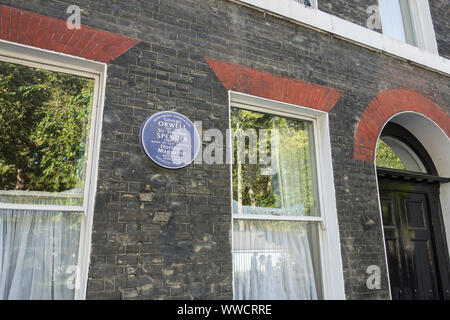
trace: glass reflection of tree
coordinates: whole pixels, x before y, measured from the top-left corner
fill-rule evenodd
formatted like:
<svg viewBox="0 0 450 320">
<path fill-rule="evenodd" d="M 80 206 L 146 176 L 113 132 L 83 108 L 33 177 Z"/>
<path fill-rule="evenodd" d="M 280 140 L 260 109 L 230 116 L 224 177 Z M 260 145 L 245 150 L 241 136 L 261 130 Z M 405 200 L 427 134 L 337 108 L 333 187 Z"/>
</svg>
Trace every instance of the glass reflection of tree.
<svg viewBox="0 0 450 320">
<path fill-rule="evenodd" d="M 91 109 L 94 84 L 94 80 L 72 75 L 44 70 L 16 64 L 0 62 L 0 135 L 1 139 L 0 148 L 0 190 L 28 190 L 54 192 L 60 192 L 75 188 L 82 188 L 84 170 L 87 153 L 87 133 L 89 129 L 89 116 Z"/>
<path fill-rule="evenodd" d="M 260 174 L 268 169 L 266 164 L 248 164 L 248 156 L 250 152 L 246 141 L 245 155 L 245 163 L 237 163 L 238 155 L 238 143 L 233 144 L 234 159 L 233 172 L 233 199 L 244 206 L 272 208 L 285 208 L 303 204 L 306 215 L 311 215 L 314 208 L 314 198 L 312 182 L 311 154 L 310 156 L 311 144 L 310 124 L 305 121 L 234 108 L 231 113 L 233 130 L 240 129 L 244 132 L 249 129 L 253 129 L 258 133 L 262 130 L 267 130 L 267 135 L 260 135 L 257 143 L 258 155 L 265 153 L 278 163 L 272 163 L 272 174 Z M 290 174 L 288 170 L 279 170 L 280 155 L 286 159 L 285 163 L 294 171 Z M 275 147 L 276 155 L 272 154 L 275 131 L 279 132 L 279 145 Z M 286 183 L 283 190 L 284 194 L 281 193 L 282 189 L 281 183 L 283 178 L 287 181 L 292 181 L 296 183 Z M 263 150 L 261 145 L 266 146 L 267 150 Z"/>
</svg>

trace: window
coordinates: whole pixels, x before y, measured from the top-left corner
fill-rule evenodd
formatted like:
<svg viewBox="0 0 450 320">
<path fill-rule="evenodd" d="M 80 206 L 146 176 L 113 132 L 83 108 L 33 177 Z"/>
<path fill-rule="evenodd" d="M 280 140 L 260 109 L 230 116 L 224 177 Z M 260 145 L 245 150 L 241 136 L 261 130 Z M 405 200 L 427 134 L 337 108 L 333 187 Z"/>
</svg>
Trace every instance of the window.
<svg viewBox="0 0 450 320">
<path fill-rule="evenodd" d="M 85 289 L 82 284 L 87 280 L 88 248 L 90 241 L 90 228 L 95 190 L 94 148 L 94 140 L 99 131 L 96 124 L 99 114 L 97 99 L 98 95 L 100 75 L 58 67 L 59 56 L 53 57 L 50 65 L 43 55 L 54 56 L 36 49 L 17 48 L 11 44 L 0 43 L 0 52 L 2 56 L 0 63 L 0 171 L 0 300 L 55 299 L 62 300 L 83 298 Z M 61 65 L 73 67 L 67 61 Z M 73 58 L 61 57 L 66 60 Z"/>
<path fill-rule="evenodd" d="M 413 45 L 417 45 L 416 36 L 412 19 L 411 9 L 408 0 L 379 0 L 379 4 L 382 21 L 383 33 L 393 38 Z"/>
<path fill-rule="evenodd" d="M 316 9 L 317 9 L 317 0 L 294 0 L 308 7 L 310 7 Z"/>
<path fill-rule="evenodd" d="M 266 103 L 254 97 L 242 97 L 234 92 L 230 112 L 233 138 L 232 192 L 234 295 L 236 299 L 256 299 L 260 300 L 281 299 L 311 300 L 342 297 L 343 288 L 340 283 L 342 274 L 339 249 L 335 253 L 334 260 L 330 258 L 330 241 L 335 235 L 333 246 L 339 245 L 337 230 L 337 220 L 330 219 L 335 213 L 334 195 L 324 201 L 322 183 L 324 163 L 318 145 L 317 136 L 323 138 L 327 136 L 318 134 L 321 121 L 316 118 L 305 116 L 299 106 L 289 113 L 280 102 L 281 109 L 275 107 L 265 108 L 262 104 Z M 330 227 L 330 233 L 324 231 L 328 222 Z M 329 288 L 334 281 L 335 291 Z"/>
<path fill-rule="evenodd" d="M 416 153 L 407 144 L 396 138 L 389 136 L 380 137 L 377 147 L 376 154 L 376 161 L 377 167 L 394 169 L 399 170 L 403 170 L 424 173 L 428 173 L 427 169 Z"/>
<path fill-rule="evenodd" d="M 413 45 L 431 52 L 437 53 L 437 46 L 428 1 L 424 0 L 378 0 L 382 25 L 383 34 L 400 41 Z"/>
</svg>

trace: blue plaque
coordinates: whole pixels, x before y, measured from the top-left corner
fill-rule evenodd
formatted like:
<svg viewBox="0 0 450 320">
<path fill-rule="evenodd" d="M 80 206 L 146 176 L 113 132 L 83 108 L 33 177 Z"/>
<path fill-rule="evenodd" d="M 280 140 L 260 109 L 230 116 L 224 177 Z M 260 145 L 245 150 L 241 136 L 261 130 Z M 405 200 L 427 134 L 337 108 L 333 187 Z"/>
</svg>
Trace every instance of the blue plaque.
<svg viewBox="0 0 450 320">
<path fill-rule="evenodd" d="M 141 143 L 144 151 L 150 159 L 162 167 L 169 169 L 179 169 L 185 167 L 194 161 L 200 149 L 200 139 L 198 131 L 192 122 L 185 116 L 176 112 L 168 111 L 163 111 L 152 115 L 145 121 L 141 129 Z"/>
</svg>

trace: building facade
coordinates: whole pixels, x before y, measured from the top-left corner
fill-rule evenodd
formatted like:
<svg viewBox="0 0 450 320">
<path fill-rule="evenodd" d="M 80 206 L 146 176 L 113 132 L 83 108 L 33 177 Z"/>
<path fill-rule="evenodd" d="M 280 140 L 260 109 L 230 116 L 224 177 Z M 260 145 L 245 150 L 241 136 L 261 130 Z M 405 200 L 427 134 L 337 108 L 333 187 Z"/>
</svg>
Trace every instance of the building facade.
<svg viewBox="0 0 450 320">
<path fill-rule="evenodd" d="M 93 78 L 93 95 L 81 202 L 76 205 L 4 200 L 0 208 L 3 215 L 3 263 L 0 286 L 3 300 L 13 297 L 14 279 L 33 292 L 23 273 L 10 271 L 20 263 L 6 239 L 15 227 L 8 227 L 6 215 L 53 211 L 81 212 L 73 271 L 63 271 L 76 284 L 59 297 L 53 293 L 48 298 L 116 299 L 450 299 L 450 266 L 449 262 L 450 220 L 450 82 L 449 1 L 408 1 L 360 0 L 356 1 L 232 0 L 97 1 L 1 0 L 0 61 Z M 198 124 L 202 143 L 199 160 L 177 170 L 166 169 L 149 160 L 140 143 L 141 127 L 148 117 L 162 111 L 176 111 Z M 268 173 L 225 161 L 227 130 L 243 128 L 288 130 L 279 139 L 277 170 L 272 165 Z M 393 157 L 380 159 L 382 146 Z M 205 159 L 214 147 L 214 162 Z M 78 6 L 81 24 L 77 27 Z M 40 298 L 40 293 L 26 297 Z"/>
</svg>

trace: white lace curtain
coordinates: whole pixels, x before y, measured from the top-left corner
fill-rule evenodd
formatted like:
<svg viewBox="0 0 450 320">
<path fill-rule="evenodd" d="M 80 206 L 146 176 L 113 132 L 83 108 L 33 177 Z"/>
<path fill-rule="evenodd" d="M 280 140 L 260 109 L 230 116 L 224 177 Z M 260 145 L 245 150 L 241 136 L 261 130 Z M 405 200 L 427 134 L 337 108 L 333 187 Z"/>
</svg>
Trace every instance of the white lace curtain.
<svg viewBox="0 0 450 320">
<path fill-rule="evenodd" d="M 80 224 L 81 214 L 73 212 L 60 212 L 28 210 L 0 210 L 0 300 L 48 300 L 53 299 L 62 300 L 74 298 L 74 285 L 70 278 L 76 273 L 75 268 L 71 267 L 77 265 L 80 231 Z"/>
<path fill-rule="evenodd" d="M 275 147 L 274 153 L 276 161 L 275 162 L 279 176 L 279 191 L 281 198 L 282 208 L 286 211 L 286 215 L 302 216 L 307 214 L 310 215 L 315 215 L 313 204 L 313 194 L 312 167 L 310 143 L 311 136 L 309 124 L 305 124 L 304 130 L 295 130 L 289 127 L 284 119 L 278 119 L 274 121 L 274 129 L 278 130 L 273 138 Z M 298 210 L 294 213 L 291 209 L 299 206 L 304 206 L 303 210 Z"/>
<path fill-rule="evenodd" d="M 246 300 L 275 300 L 280 299 L 285 300 L 289 299 L 298 300 L 314 300 L 318 298 L 312 255 L 309 243 L 307 223 L 297 222 L 286 222 L 251 220 L 234 220 L 234 264 L 235 286 L 235 298 Z"/>
</svg>

